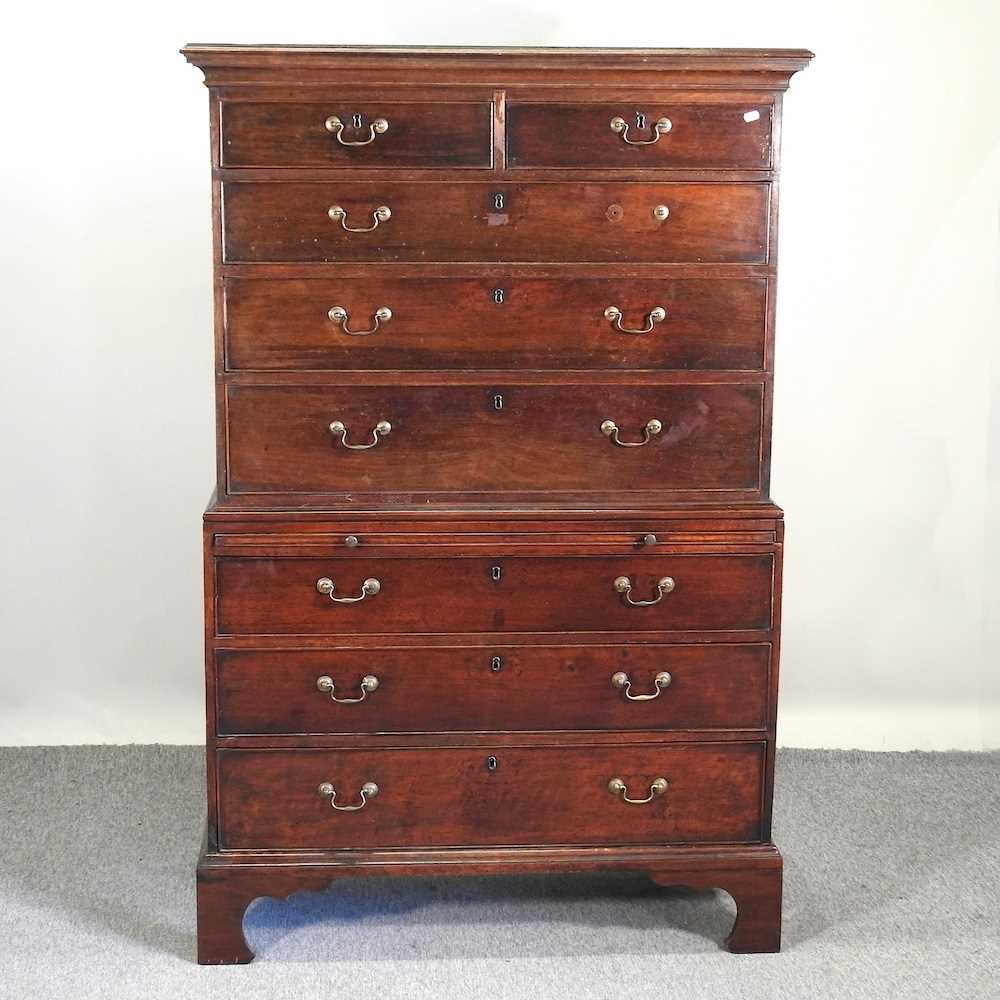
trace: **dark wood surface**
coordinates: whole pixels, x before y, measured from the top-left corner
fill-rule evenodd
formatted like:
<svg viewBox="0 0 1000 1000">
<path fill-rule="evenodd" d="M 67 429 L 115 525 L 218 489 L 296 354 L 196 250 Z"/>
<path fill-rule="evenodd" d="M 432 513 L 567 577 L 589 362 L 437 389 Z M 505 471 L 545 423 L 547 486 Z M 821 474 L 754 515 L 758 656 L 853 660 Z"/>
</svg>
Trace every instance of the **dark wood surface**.
<svg viewBox="0 0 1000 1000">
<path fill-rule="evenodd" d="M 220 853 L 211 840 L 202 850 L 197 872 L 198 960 L 201 964 L 234 964 L 251 962 L 254 956 L 241 931 L 243 915 L 250 902 L 261 896 L 283 898 L 300 891 L 320 891 L 343 876 L 451 876 L 458 872 L 474 875 L 496 875 L 633 871 L 646 872 L 658 885 L 686 887 L 697 890 L 721 888 L 729 892 L 738 906 L 736 921 L 724 944 L 733 952 L 775 952 L 780 948 L 782 857 L 773 845 L 680 846 L 593 848 L 499 848 L 344 851 L 303 854 Z M 331 940 L 331 955 L 338 945 Z"/>
<path fill-rule="evenodd" d="M 600 261 L 761 263 L 768 260 L 769 184 L 704 184 L 603 182 L 539 183 L 453 181 L 448 183 L 389 180 L 294 183 L 229 181 L 223 185 L 225 262 L 454 261 Z M 347 232 L 327 215 L 333 205 L 347 210 L 346 224 L 355 228 L 371 226 L 376 208 L 388 205 L 393 215 L 370 232 Z M 653 214 L 657 205 L 666 205 L 670 216 L 661 222 Z M 497 195 L 503 196 L 503 209 L 495 209 Z"/>
<path fill-rule="evenodd" d="M 782 513 L 768 501 L 782 91 L 812 56 L 804 50 L 601 50 L 188 46 L 184 55 L 204 70 L 211 95 L 219 491 L 205 518 L 207 841 L 198 870 L 199 962 L 248 962 L 241 917 L 252 898 L 320 887 L 338 875 L 643 870 L 658 884 L 727 889 L 738 904 L 731 951 L 776 951 L 781 941 L 781 857 L 770 843 L 783 545 Z M 347 796 L 370 779 L 381 789 L 359 812 L 334 811 L 315 787 L 330 780 Z M 327 428 L 339 418 L 356 444 L 383 418 L 393 431 L 369 451 L 346 451 Z M 661 668 L 672 678 L 656 699 L 631 703 L 609 678 L 620 669 L 645 693 Z M 632 442 L 654 416 L 665 430 L 641 448 L 617 448 L 599 429 L 610 418 Z M 678 586 L 653 607 L 628 607 L 612 585 L 619 574 L 632 578 L 634 599 L 652 598 L 663 575 Z M 670 790 L 645 805 L 627 805 L 606 789 L 615 775 L 638 797 L 663 773 Z M 323 124 L 332 113 L 345 120 L 344 139 L 366 138 L 369 121 L 384 116 L 390 127 L 365 146 L 343 146 Z M 336 604 L 315 589 L 319 576 L 335 579 L 335 596 L 357 595 L 365 577 L 379 578 L 381 591 L 356 604 Z M 656 143 L 632 147 L 609 128 L 620 114 L 638 139 L 663 115 L 672 122 Z M 372 336 L 351 337 L 327 316 L 333 305 L 348 310 L 350 330 L 367 329 L 379 306 L 394 313 Z M 648 334 L 619 333 L 603 315 L 609 304 L 621 308 L 625 327 L 640 327 L 656 305 L 668 313 Z M 368 225 L 379 204 L 393 212 L 370 233 L 346 233 L 326 210 L 342 204 L 350 226 Z M 358 696 L 366 673 L 380 678 L 362 703 L 338 705 L 316 683 L 329 675 L 339 696 Z"/>
<path fill-rule="evenodd" d="M 505 386 L 501 380 L 492 386 L 391 387 L 364 386 L 231 386 L 226 396 L 229 493 L 332 493 L 573 491 L 639 489 L 752 492 L 759 489 L 762 428 L 762 385 L 709 385 L 630 388 L 604 385 L 599 391 L 562 383 L 550 386 Z M 606 419 L 614 420 L 623 442 L 641 442 L 647 422 L 656 418 L 664 428 L 641 447 L 620 447 L 600 430 Z M 349 450 L 329 428 L 335 420 L 346 425 L 348 445 L 370 443 L 377 423 L 388 420 L 392 431 L 369 450 Z"/>
<path fill-rule="evenodd" d="M 764 370 L 767 281 L 762 278 L 605 278 L 515 279 L 501 271 L 475 277 L 397 278 L 378 270 L 360 278 L 272 279 L 228 277 L 224 280 L 227 370 L 530 370 L 586 369 L 601 370 Z M 668 317 L 645 334 L 620 332 L 604 315 L 608 306 L 618 306 L 625 330 L 645 329 L 652 309 L 662 307 Z M 371 331 L 377 309 L 388 307 L 393 316 L 369 336 L 350 335 L 328 315 L 338 305 L 348 313 L 347 331 Z"/>
<path fill-rule="evenodd" d="M 631 169 L 638 167 L 676 167 L 769 169 L 771 162 L 771 105 L 754 103 L 736 104 L 681 104 L 670 101 L 651 103 L 641 98 L 639 102 L 606 104 L 524 104 L 512 101 L 506 107 L 507 155 L 509 167 L 599 167 Z M 624 138 L 610 129 L 613 118 L 623 118 L 629 127 Z M 665 117 L 672 127 L 653 142 L 655 122 Z M 624 140 L 645 141 L 648 145 L 631 145 Z"/>
<path fill-rule="evenodd" d="M 355 558 L 319 559 L 222 558 L 217 563 L 217 626 L 219 635 L 294 634 L 348 635 L 353 634 L 503 631 L 508 632 L 720 630 L 768 630 L 772 624 L 773 555 L 659 555 L 543 557 L 390 557 L 362 554 Z M 629 607 L 614 587 L 615 578 L 625 575 L 634 583 L 633 600 L 655 599 L 657 580 L 670 575 L 677 586 L 652 607 Z M 314 586 L 321 577 L 334 579 L 334 596 L 358 596 L 367 578 L 380 580 L 381 592 L 354 604 L 335 603 Z"/>
<path fill-rule="evenodd" d="M 219 650 L 216 655 L 219 736 L 266 734 L 326 734 L 558 730 L 767 729 L 768 676 L 772 650 L 770 644 L 570 645 L 528 646 L 500 644 L 490 647 L 393 646 L 378 648 Z M 352 700 L 362 696 L 361 678 L 376 676 L 379 685 L 358 703 L 339 703 L 317 685 L 318 678 L 329 677 L 334 683 L 333 697 Z M 610 680 L 619 671 L 627 673 L 632 697 L 660 693 L 652 700 L 632 701 Z M 669 686 L 658 690 L 654 679 L 662 672 L 670 674 Z"/>
<path fill-rule="evenodd" d="M 418 102 L 378 99 L 349 92 L 328 95 L 321 103 L 227 102 L 221 107 L 222 165 L 230 167 L 386 166 L 399 167 L 490 167 L 494 145 L 492 139 L 493 109 L 490 102 L 464 103 Z M 324 125 L 331 116 L 339 117 L 344 124 L 340 140 Z M 388 123 L 388 129 L 371 140 L 370 124 L 380 118 Z M 355 115 L 361 115 L 361 126 L 355 125 Z M 360 146 L 344 145 L 351 142 L 368 142 Z"/>
<path fill-rule="evenodd" d="M 483 749 L 371 750 L 219 751 L 220 801 L 220 848 L 242 850 L 314 850 L 364 848 L 375 844 L 385 847 L 498 846 L 547 844 L 586 845 L 753 842 L 760 839 L 764 743 L 698 743 L 657 745 L 496 748 L 495 754 Z M 648 798 L 652 782 L 663 776 L 670 784 L 665 793 L 641 804 L 628 803 L 608 789 L 609 780 L 621 776 L 630 798 Z M 360 805 L 362 785 L 376 783 L 379 792 L 355 812 L 338 811 L 316 790 L 325 781 L 336 787 L 335 805 Z"/>
</svg>

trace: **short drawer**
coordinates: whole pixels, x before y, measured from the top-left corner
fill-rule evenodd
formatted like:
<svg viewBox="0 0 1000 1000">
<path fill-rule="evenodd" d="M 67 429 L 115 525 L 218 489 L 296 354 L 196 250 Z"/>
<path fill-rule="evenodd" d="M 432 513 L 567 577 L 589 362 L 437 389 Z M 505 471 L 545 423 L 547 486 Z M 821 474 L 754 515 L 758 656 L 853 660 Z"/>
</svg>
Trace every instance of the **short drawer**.
<svg viewBox="0 0 1000 1000">
<path fill-rule="evenodd" d="M 226 366 L 232 370 L 389 370 L 658 369 L 761 370 L 765 365 L 767 281 L 762 278 L 512 278 L 500 272 L 484 277 L 391 277 L 376 269 L 364 276 L 329 279 L 225 278 Z"/>
<path fill-rule="evenodd" d="M 506 114 L 508 167 L 538 167 L 665 168 L 770 169 L 772 162 L 771 134 L 772 120 L 771 105 L 649 103 L 642 99 L 636 104 L 508 104 Z"/>
<path fill-rule="evenodd" d="M 769 183 L 734 184 L 587 182 L 580 183 L 418 182 L 388 179 L 380 181 L 311 182 L 230 182 L 223 185 L 224 261 L 229 262 L 451 261 L 594 262 L 606 261 L 764 263 L 768 255 Z"/>
<path fill-rule="evenodd" d="M 221 162 L 224 167 L 424 167 L 491 167 L 493 110 L 491 102 L 447 103 L 410 103 L 337 95 L 321 102 L 223 102 L 221 109 Z"/>
<path fill-rule="evenodd" d="M 760 840 L 764 742 L 599 746 L 370 750 L 218 751 L 220 836 L 222 849 L 308 850 L 403 847 L 574 844 L 608 845 L 756 841 Z"/>
<path fill-rule="evenodd" d="M 703 644 L 642 644 L 582 646 L 406 647 L 219 651 L 216 655 L 217 731 L 220 736 L 376 733 L 493 732 L 583 730 L 766 729 L 771 653 L 771 644 Z"/>
<path fill-rule="evenodd" d="M 389 493 L 630 490 L 751 492 L 759 488 L 763 385 L 706 384 L 647 387 L 598 385 L 510 386 L 227 386 L 228 489 L 230 494 Z"/>
<path fill-rule="evenodd" d="M 766 630 L 771 628 L 774 560 L 772 553 L 596 556 L 587 555 L 489 558 L 480 556 L 392 557 L 362 552 L 357 555 L 332 554 L 330 558 L 269 558 L 223 557 L 217 559 L 217 631 L 218 635 L 320 635 L 596 631 L 688 631 Z"/>
</svg>

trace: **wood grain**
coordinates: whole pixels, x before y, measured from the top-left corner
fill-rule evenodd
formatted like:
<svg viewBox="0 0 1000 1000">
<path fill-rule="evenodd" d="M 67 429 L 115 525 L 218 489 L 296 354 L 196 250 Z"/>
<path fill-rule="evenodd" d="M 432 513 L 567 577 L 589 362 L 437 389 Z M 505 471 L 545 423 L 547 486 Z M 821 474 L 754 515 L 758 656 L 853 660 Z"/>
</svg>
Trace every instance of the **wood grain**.
<svg viewBox="0 0 1000 1000">
<path fill-rule="evenodd" d="M 266 183 L 228 182 L 223 185 L 225 262 L 454 261 L 598 261 L 759 263 L 768 260 L 769 184 L 596 183 L 426 182 L 387 180 L 375 181 L 348 180 L 326 183 Z M 326 214 L 332 205 L 345 208 L 349 227 L 371 227 L 376 208 L 388 205 L 393 215 L 371 232 L 347 232 Z M 668 206 L 670 217 L 660 222 L 652 213 L 661 204 Z M 496 210 L 496 195 L 503 195 L 503 209 Z"/>
<path fill-rule="evenodd" d="M 227 370 L 566 370 L 763 370 L 767 281 L 761 278 L 675 279 L 663 276 L 650 280 L 617 277 L 549 279 L 513 278 L 502 271 L 480 277 L 395 278 L 376 265 L 365 276 L 283 280 L 229 277 L 224 280 Z M 644 330 L 652 308 L 663 307 L 668 317 L 646 334 L 620 333 L 603 313 L 614 304 L 623 312 L 622 327 Z M 393 316 L 370 336 L 351 336 L 328 315 L 334 305 L 348 311 L 347 331 L 372 330 L 377 309 L 388 306 Z"/>
<path fill-rule="evenodd" d="M 383 733 L 558 730 L 765 729 L 771 646 L 766 644 L 719 644 L 691 645 L 496 646 L 475 648 L 418 646 L 320 651 L 298 649 L 221 651 L 217 652 L 218 735 L 263 734 Z M 610 679 L 619 670 L 629 674 L 632 696 L 656 693 L 654 677 L 669 671 L 670 682 L 653 701 L 629 701 Z M 359 698 L 362 677 L 376 675 L 378 687 L 357 704 L 339 704 L 317 686 L 317 679 L 326 676 L 334 680 L 336 698 Z"/>
</svg>

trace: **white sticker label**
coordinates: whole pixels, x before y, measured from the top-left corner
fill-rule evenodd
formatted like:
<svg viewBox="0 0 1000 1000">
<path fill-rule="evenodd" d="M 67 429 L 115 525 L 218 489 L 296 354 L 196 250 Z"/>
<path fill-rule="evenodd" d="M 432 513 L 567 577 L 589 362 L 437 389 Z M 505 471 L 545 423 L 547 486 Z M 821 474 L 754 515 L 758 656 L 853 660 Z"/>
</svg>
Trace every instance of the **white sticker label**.
<svg viewBox="0 0 1000 1000">
<path fill-rule="evenodd" d="M 751 123 L 760 119 L 760 114 L 759 110 L 752 110 L 744 113 L 743 118 L 746 123 Z"/>
</svg>

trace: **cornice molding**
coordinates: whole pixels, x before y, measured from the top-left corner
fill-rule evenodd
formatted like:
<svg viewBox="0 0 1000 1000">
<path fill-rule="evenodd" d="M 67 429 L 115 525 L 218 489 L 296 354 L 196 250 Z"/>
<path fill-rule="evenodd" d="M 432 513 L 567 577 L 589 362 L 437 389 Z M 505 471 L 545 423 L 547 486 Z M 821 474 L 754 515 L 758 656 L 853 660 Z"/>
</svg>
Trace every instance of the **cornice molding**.
<svg viewBox="0 0 1000 1000">
<path fill-rule="evenodd" d="M 186 59 L 204 72 L 206 85 L 223 87 L 297 84 L 412 85 L 416 83 L 489 86 L 562 86 L 576 82 L 668 87 L 683 84 L 684 88 L 785 90 L 792 74 L 806 67 L 814 55 L 805 49 L 649 49 L 438 47 L 387 47 L 369 46 L 331 47 L 191 44 L 181 50 Z"/>
</svg>

